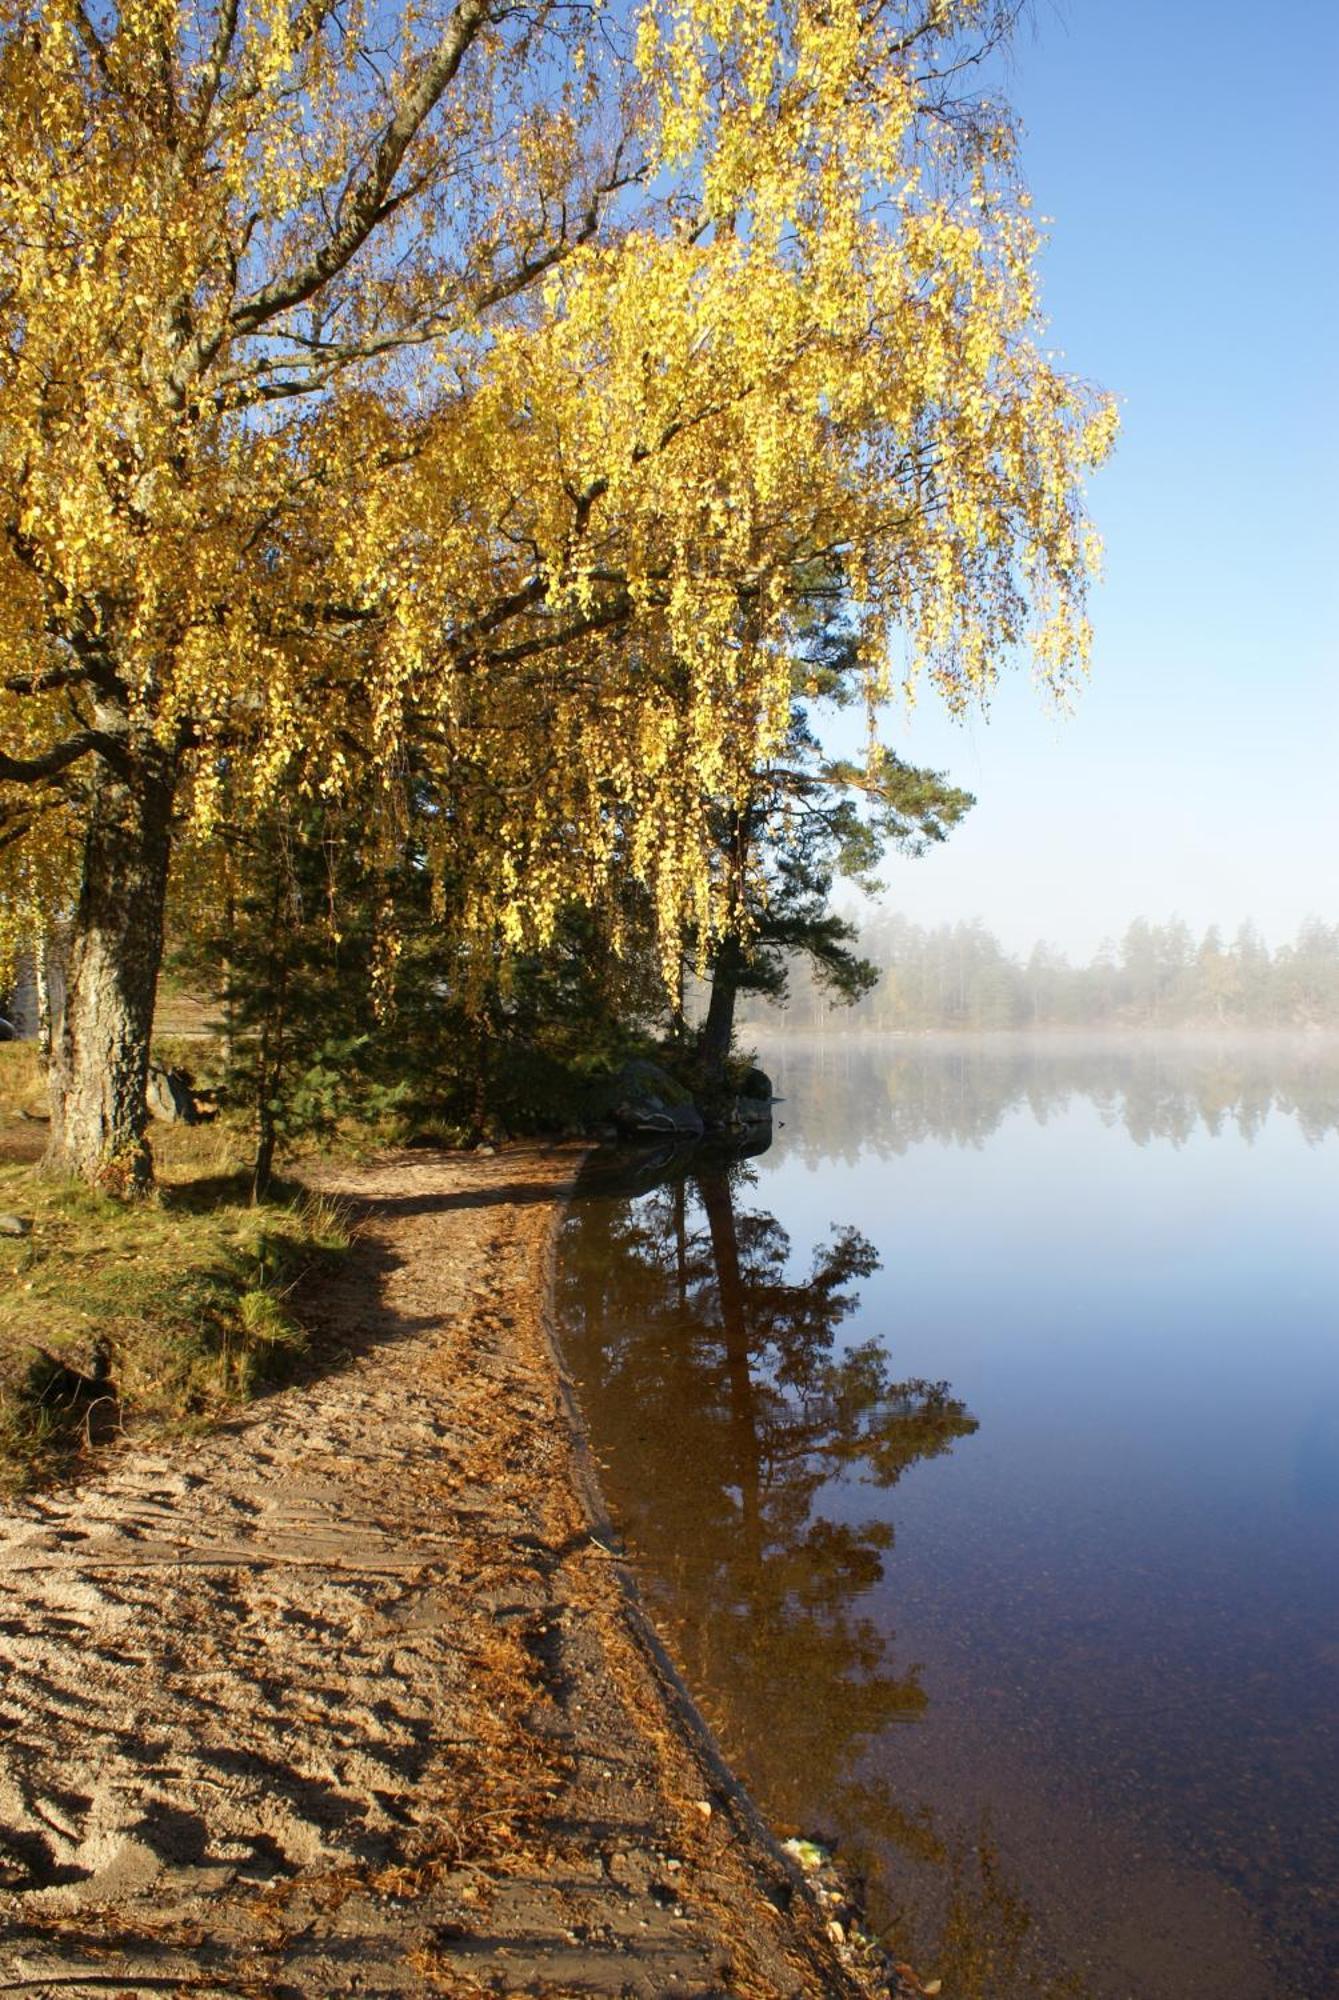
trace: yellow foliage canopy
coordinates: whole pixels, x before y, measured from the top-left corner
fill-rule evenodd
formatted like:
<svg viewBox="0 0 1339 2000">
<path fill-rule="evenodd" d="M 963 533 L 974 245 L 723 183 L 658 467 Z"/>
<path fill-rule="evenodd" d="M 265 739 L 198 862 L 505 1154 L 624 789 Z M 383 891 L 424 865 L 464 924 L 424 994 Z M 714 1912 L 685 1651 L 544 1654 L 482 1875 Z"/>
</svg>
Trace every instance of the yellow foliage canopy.
<svg viewBox="0 0 1339 2000">
<path fill-rule="evenodd" d="M 1113 408 L 1060 371 L 1044 349 L 1034 282 L 1037 242 L 1001 116 L 952 97 L 963 49 L 999 32 L 1008 9 L 966 0 L 655 0 L 641 6 L 297 0 L 0 0 L 0 795 L 11 926 L 67 900 L 97 773 L 160 754 L 194 833 L 293 784 L 333 796 L 369 756 L 394 789 L 417 762 L 438 773 L 443 857 L 469 883 L 472 924 L 512 940 L 542 933 L 562 900 L 628 865 L 652 886 L 664 926 L 714 921 L 706 800 L 739 793 L 786 727 L 788 630 L 818 564 L 839 570 L 863 633 L 872 696 L 924 675 L 955 708 L 986 691 L 1008 649 L 1030 639 L 1044 680 L 1058 687 L 1085 662 L 1084 591 L 1094 557 L 1080 482 L 1113 438 Z"/>
</svg>

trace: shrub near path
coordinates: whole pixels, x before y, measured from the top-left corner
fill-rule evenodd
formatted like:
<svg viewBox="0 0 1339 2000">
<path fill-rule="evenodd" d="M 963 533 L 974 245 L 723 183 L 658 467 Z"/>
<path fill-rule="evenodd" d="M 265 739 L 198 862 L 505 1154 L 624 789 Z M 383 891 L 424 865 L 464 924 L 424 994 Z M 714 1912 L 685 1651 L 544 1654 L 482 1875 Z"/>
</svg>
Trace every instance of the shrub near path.
<svg viewBox="0 0 1339 2000">
<path fill-rule="evenodd" d="M 211 1436 L 117 1449 L 79 1491 L 17 1498 L 0 1517 L 0 1584 L 9 1608 L 0 1637 L 0 1988 L 40 1996 L 147 1990 L 224 1995 L 449 1994 L 839 1996 L 857 1991 L 818 1915 L 683 1719 L 578 1492 L 573 1439 L 545 1321 L 555 1234 L 577 1151 L 514 1147 L 491 1157 L 412 1153 L 323 1176 L 323 1192 L 359 1205 L 358 1239 L 309 1302 L 306 1378 L 255 1403 Z"/>
</svg>

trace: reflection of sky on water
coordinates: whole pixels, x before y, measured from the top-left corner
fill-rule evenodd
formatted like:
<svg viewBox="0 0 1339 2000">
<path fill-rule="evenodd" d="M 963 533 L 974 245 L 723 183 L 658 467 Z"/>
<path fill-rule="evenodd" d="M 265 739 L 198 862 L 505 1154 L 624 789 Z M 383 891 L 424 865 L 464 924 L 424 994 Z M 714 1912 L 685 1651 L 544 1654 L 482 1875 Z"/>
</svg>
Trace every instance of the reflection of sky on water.
<svg viewBox="0 0 1339 2000">
<path fill-rule="evenodd" d="M 1295 1073 L 1275 1095 L 1268 1075 L 1248 1070 L 1234 1092 L 1251 1117 L 1203 1121 L 1204 1072 L 1181 1079 L 1165 1056 L 1154 1089 L 1137 1072 L 1043 1075 L 1020 1104 L 996 1065 L 973 1094 L 971 1065 L 958 1072 L 954 1137 L 927 1132 L 901 1153 L 822 1160 L 785 1140 L 759 1164 L 758 1196 L 799 1240 L 837 1214 L 871 1236 L 883 1265 L 864 1287 L 857 1336 L 878 1329 L 904 1368 L 947 1376 L 981 1421 L 971 1450 L 917 1470 L 892 1498 L 898 1552 L 880 1591 L 881 1611 L 924 1662 L 930 1706 L 911 1767 L 933 1785 L 936 1737 L 948 1729 L 945 1698 L 988 1730 L 980 1757 L 1035 1756 L 1099 1790 L 1116 1785 L 1126 1817 L 1245 1890 L 1282 1945 L 1302 1948 L 1283 1991 L 1309 1995 L 1339 1981 L 1339 1450 L 1339 1273 L 1334 1244 L 1339 1144 L 1333 1135 L 1331 1079 L 1311 1095 Z M 788 1131 L 822 1089 L 810 1064 L 790 1053 L 777 1063 Z M 878 1106 L 890 1098 L 873 1049 L 858 1063 L 850 1101 Z M 942 1077 L 911 1090 L 922 1103 L 953 1096 Z M 992 1129 L 964 1139 L 977 1116 Z"/>
<path fill-rule="evenodd" d="M 1286 1121 L 1269 1126 L 1248 1149 L 1232 1136 L 1195 1135 L 1175 1150 L 1133 1148 L 1083 1101 L 1038 1127 L 1026 1111 L 1013 1112 L 979 1151 L 928 1140 L 896 1159 L 812 1167 L 789 1158 L 759 1160 L 758 1196 L 801 1244 L 839 1216 L 872 1238 L 883 1266 L 863 1287 L 860 1329 L 888 1337 L 906 1371 L 941 1375 L 969 1389 L 984 1432 L 969 1460 L 955 1465 L 946 1482 L 970 1505 L 1006 1460 L 1019 1505 L 1037 1484 L 1050 1493 L 1065 1469 L 1108 1509 L 1139 1475 L 1127 1503 L 1140 1519 L 1152 1508 L 1173 1510 L 1164 1535 L 1247 1533 L 1296 1509 L 1296 1458 L 1319 1410 L 1339 1408 L 1339 1295 L 1332 1241 L 1339 1147 L 1311 1148 Z"/>
<path fill-rule="evenodd" d="M 1315 1411 L 1305 1424 L 1298 1440 L 1295 1459 L 1295 1502 L 1300 1510 L 1326 1514 L 1339 1513 L 1339 1396 L 1327 1408 Z"/>
<path fill-rule="evenodd" d="M 791 1242 L 786 1278 L 798 1283 L 831 1223 L 856 1227 L 879 1254 L 836 1346 L 880 1338 L 895 1375 L 948 1381 L 981 1428 L 878 1492 L 853 1473 L 821 1488 L 816 1505 L 835 1524 L 887 1520 L 896 1539 L 858 1605 L 928 1697 L 915 1719 L 852 1751 L 842 1806 L 876 1866 L 876 1895 L 942 1913 L 952 1899 L 870 1807 L 861 1826 L 860 1785 L 968 1834 L 984 1812 L 1037 1933 L 1092 1994 L 1237 2000 L 1319 2000 L 1339 1974 L 1339 1297 L 1332 1237 L 1337 1182 L 1333 1066 L 1294 1067 L 1277 1089 L 1259 1064 L 1138 1057 L 985 1055 L 905 1046 L 842 1051 L 839 1076 L 793 1046 L 763 1054 L 785 1097 L 777 1143 L 736 1197 L 739 1213 L 768 1212 Z M 980 1981 L 997 1999 L 1055 1990 L 1021 1963 Z M 929 1916 L 909 1940 L 924 1952 L 942 1943 Z"/>
</svg>

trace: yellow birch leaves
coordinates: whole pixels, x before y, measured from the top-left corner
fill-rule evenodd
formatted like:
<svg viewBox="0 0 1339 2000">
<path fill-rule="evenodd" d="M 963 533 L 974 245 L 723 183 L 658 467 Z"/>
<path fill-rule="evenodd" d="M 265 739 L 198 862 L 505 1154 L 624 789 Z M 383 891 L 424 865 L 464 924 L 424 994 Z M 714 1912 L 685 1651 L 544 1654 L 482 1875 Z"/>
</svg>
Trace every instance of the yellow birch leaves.
<svg viewBox="0 0 1339 2000">
<path fill-rule="evenodd" d="M 788 696 L 787 635 L 816 562 L 843 577 L 875 692 L 922 674 L 955 706 L 983 694 L 1011 649 L 1029 640 L 1045 680 L 1061 687 L 1085 664 L 1085 586 L 1095 558 L 1081 482 L 1112 442 L 1112 407 L 1054 367 L 1037 317 L 1035 231 L 1014 182 L 1008 127 L 986 107 L 966 116 L 941 80 L 992 11 L 969 0 L 665 0 L 589 12 L 484 0 L 330 10 L 306 0 L 128 1 L 0 0 L 0 747 L 11 759 L 43 752 L 96 698 L 87 663 L 111 677 L 130 721 L 179 757 L 183 804 L 198 830 L 291 784 L 332 795 L 357 760 L 375 760 L 390 800 L 416 768 L 433 777 L 437 855 L 479 932 L 513 945 L 542 934 L 561 904 L 632 868 L 651 888 L 665 933 L 715 920 L 709 815 L 782 737 Z M 82 796 L 76 767 L 42 798 L 62 856 L 74 855 Z M 11 910 L 32 893 L 11 846 Z"/>
</svg>

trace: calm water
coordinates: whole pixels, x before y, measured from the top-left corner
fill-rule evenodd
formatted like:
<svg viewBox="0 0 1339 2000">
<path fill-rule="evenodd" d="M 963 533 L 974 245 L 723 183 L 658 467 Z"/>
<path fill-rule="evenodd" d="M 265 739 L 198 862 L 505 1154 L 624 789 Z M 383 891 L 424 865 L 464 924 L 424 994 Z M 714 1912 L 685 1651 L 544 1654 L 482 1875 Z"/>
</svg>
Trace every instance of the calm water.
<svg viewBox="0 0 1339 2000">
<path fill-rule="evenodd" d="M 617 1514 L 657 1617 L 717 1733 L 776 1826 L 832 1839 L 866 1872 L 875 1920 L 944 1996 L 1089 1995 L 1116 2000 L 1329 2000 L 1339 1975 L 1339 1047 L 1050 1046 L 1001 1040 L 766 1047 L 763 1058 L 785 1099 L 771 1150 L 748 1163 L 646 1164 L 633 1188 L 595 1179 L 568 1221 L 559 1277 L 565 1337 Z"/>
</svg>

